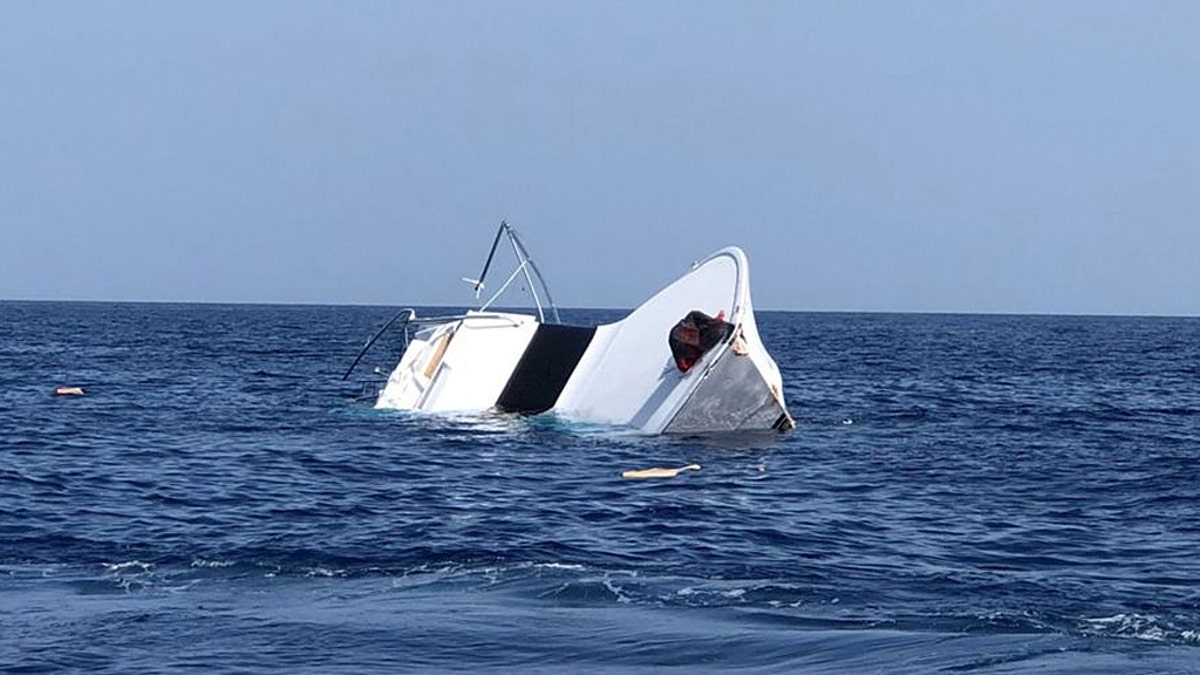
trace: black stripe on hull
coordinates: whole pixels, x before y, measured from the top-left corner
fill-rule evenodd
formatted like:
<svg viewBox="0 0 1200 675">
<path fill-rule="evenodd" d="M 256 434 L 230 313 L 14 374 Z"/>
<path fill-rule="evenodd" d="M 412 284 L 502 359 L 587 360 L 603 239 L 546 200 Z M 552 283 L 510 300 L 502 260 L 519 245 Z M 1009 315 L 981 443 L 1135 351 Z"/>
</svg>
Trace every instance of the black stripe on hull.
<svg viewBox="0 0 1200 675">
<path fill-rule="evenodd" d="M 555 324 L 540 324 L 537 329 L 499 398 L 495 407 L 503 411 L 533 414 L 543 412 L 553 407 L 583 354 L 590 344 L 595 332 L 595 327 L 580 327 Z"/>
</svg>

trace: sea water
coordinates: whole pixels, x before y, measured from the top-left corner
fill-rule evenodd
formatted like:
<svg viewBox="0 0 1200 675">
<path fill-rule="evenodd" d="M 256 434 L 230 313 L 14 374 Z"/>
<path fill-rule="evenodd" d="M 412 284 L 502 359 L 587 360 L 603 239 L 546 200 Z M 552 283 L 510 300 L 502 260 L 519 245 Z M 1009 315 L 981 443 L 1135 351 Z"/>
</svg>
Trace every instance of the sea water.
<svg viewBox="0 0 1200 675">
<path fill-rule="evenodd" d="M 392 314 L 391 308 L 0 302 L 0 669 L 10 672 L 192 670 L 254 672 L 476 671 L 727 671 L 863 673 L 1200 673 L 1200 319 L 759 313 L 761 336 L 784 372 L 785 396 L 799 425 L 793 432 L 736 438 L 658 438 L 558 419 L 484 414 L 441 417 L 374 410 L 341 375 L 366 337 Z M 623 481 L 623 470 L 694 463 L 703 467 L 666 480 Z M 579 310 L 563 317 L 584 324 L 614 320 L 621 312 Z M 58 385 L 83 386 L 83 397 L 54 397 Z"/>
</svg>

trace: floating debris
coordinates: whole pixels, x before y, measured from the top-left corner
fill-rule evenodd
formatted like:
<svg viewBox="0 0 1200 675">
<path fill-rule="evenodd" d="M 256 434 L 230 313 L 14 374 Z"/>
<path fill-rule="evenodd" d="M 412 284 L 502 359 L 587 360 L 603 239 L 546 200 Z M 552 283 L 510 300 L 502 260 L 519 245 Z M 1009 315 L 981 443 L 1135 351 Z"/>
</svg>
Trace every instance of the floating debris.
<svg viewBox="0 0 1200 675">
<path fill-rule="evenodd" d="M 71 387 L 61 386 L 56 388 L 55 393 L 56 396 L 83 396 L 85 391 L 80 387 Z"/>
<path fill-rule="evenodd" d="M 621 477 L 627 479 L 671 478 L 676 477 L 679 473 L 689 470 L 700 470 L 701 466 L 697 464 L 691 464 L 677 468 L 667 468 L 659 467 L 637 470 L 630 470 L 622 472 Z"/>
</svg>

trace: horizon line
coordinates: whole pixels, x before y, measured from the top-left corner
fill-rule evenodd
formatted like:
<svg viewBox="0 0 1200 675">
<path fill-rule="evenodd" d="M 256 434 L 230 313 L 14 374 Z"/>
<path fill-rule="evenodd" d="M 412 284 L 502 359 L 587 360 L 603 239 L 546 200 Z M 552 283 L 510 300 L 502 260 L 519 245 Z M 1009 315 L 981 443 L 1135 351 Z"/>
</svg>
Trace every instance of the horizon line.
<svg viewBox="0 0 1200 675">
<path fill-rule="evenodd" d="M 1058 312 L 1050 311 L 926 310 L 884 309 L 787 309 L 755 307 L 755 312 L 822 314 L 938 315 L 945 316 L 980 316 L 1114 318 L 1167 318 L 1190 319 L 1200 318 L 1200 314 Z M 242 301 L 208 300 L 110 300 L 86 299 L 0 298 L 0 303 L 85 304 L 174 305 L 193 305 L 267 307 L 333 307 L 396 308 L 402 305 L 356 302 Z M 571 306 L 557 309 L 566 310 L 629 312 L 637 307 Z M 431 308 L 474 309 L 474 305 L 456 304 L 425 303 L 408 305 L 417 308 Z M 534 306 L 507 306 L 499 309 L 507 311 L 535 310 Z"/>
</svg>

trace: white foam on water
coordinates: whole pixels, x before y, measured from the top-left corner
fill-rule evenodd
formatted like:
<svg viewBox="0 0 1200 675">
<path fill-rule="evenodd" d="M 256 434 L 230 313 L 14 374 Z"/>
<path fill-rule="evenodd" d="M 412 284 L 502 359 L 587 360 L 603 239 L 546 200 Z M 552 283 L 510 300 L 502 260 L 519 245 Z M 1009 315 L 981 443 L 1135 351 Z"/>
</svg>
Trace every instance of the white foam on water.
<svg viewBox="0 0 1200 675">
<path fill-rule="evenodd" d="M 532 566 L 536 568 L 549 569 L 580 570 L 584 569 L 583 565 L 578 564 L 560 563 L 551 562 L 549 563 L 534 563 Z"/>
<path fill-rule="evenodd" d="M 606 575 L 601 580 L 605 588 L 613 594 L 618 603 L 627 604 L 632 602 L 633 600 L 623 587 L 616 584 L 612 578 Z"/>
<path fill-rule="evenodd" d="M 155 566 L 151 563 L 148 563 L 136 560 L 118 563 L 109 563 L 107 562 L 101 563 L 107 571 L 117 573 L 130 571 L 139 572 L 147 572 Z"/>
<path fill-rule="evenodd" d="M 330 577 L 344 576 L 347 571 L 340 569 L 334 569 L 318 566 L 319 567 L 308 568 L 305 572 L 306 577 Z"/>
<path fill-rule="evenodd" d="M 190 564 L 191 567 L 196 568 L 220 568 L 229 567 L 235 564 L 233 561 L 215 560 L 208 560 L 201 558 L 195 558 Z"/>
<path fill-rule="evenodd" d="M 1200 636 L 1200 631 L 1192 630 L 1179 630 L 1168 622 L 1154 616 L 1131 613 L 1120 613 L 1111 616 L 1083 619 L 1081 629 L 1085 634 L 1110 637 L 1119 637 L 1154 642 L 1182 641 L 1187 642 L 1196 642 Z"/>
</svg>

